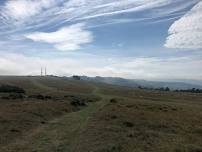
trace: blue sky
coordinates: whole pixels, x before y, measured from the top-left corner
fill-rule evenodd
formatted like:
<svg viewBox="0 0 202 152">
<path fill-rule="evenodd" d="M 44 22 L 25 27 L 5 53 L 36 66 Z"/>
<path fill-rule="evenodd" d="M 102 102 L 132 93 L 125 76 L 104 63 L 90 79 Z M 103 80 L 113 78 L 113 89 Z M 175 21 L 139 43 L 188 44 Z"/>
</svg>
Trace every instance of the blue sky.
<svg viewBox="0 0 202 152">
<path fill-rule="evenodd" d="M 136 79 L 159 80 L 186 79 L 202 80 L 202 12 L 202 4 L 201 0 L 133 0 L 99 0 L 95 1 L 89 0 L 4 0 L 0 2 L 0 75 L 36 75 L 40 73 L 40 67 L 47 67 L 49 74 L 64 75 L 68 76 L 73 74 L 95 76 L 108 76 L 132 78 Z"/>
</svg>

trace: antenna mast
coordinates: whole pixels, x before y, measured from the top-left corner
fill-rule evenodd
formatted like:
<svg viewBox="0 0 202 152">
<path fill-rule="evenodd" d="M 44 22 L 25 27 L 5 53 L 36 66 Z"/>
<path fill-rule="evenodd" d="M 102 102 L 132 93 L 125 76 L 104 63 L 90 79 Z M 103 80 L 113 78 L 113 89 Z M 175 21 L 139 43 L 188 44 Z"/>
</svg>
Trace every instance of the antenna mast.
<svg viewBox="0 0 202 152">
<path fill-rule="evenodd" d="M 41 66 L 41 76 L 43 76 L 43 68 Z"/>
<path fill-rule="evenodd" d="M 45 66 L 45 76 L 47 76 L 47 68 Z"/>
</svg>

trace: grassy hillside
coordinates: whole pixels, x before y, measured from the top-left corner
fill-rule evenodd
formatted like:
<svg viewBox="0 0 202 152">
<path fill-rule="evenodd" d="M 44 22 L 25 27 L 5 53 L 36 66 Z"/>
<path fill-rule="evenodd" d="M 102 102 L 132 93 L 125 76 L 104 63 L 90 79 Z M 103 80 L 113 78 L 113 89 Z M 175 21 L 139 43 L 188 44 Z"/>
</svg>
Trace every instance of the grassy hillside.
<svg viewBox="0 0 202 152">
<path fill-rule="evenodd" d="M 0 84 L 16 86 L 24 89 L 26 93 L 22 98 L 11 99 L 10 96 L 19 97 L 10 93 L 0 93 L 0 151 L 5 152 L 202 152 L 202 94 L 152 91 L 148 91 L 90 82 L 82 81 L 68 80 L 57 77 L 0 77 Z"/>
</svg>

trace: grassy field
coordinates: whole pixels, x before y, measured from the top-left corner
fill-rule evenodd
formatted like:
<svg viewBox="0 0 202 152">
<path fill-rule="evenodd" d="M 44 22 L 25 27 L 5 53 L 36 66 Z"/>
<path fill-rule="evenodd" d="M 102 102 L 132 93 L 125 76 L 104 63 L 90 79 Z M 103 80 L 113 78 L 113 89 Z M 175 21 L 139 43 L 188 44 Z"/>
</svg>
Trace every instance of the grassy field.
<svg viewBox="0 0 202 152">
<path fill-rule="evenodd" d="M 90 82 L 70 80 L 56 77 L 0 77 L 0 84 L 14 85 L 23 88 L 26 92 L 24 99 L 9 99 L 1 98 L 9 94 L 7 93 L 0 93 L 0 123 L 0 151 L 3 152 L 202 152 L 202 94 L 152 91 L 135 89 Z M 29 96 L 38 95 L 48 96 L 52 98 L 44 100 L 28 98 Z M 84 103 L 84 105 L 77 105 L 77 101 Z"/>
</svg>

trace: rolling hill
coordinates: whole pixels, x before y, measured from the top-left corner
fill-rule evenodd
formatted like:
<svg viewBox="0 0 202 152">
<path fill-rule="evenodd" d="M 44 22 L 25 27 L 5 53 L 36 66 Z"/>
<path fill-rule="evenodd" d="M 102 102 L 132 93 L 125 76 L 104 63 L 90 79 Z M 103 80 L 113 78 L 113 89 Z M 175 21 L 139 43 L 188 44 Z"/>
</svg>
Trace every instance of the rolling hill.
<svg viewBox="0 0 202 152">
<path fill-rule="evenodd" d="M 165 92 L 124 87 L 97 82 L 80 80 L 70 80 L 66 78 L 49 76 L 45 77 L 6 77 L 0 77 L 0 85 L 14 86 L 23 89 L 26 93 L 6 92 L 0 92 L 0 152 L 134 152 L 193 152 L 198 152 L 202 151 L 202 93 L 196 93 L 170 92 Z"/>
<path fill-rule="evenodd" d="M 195 88 L 202 89 L 202 85 L 200 85 L 201 83 L 196 84 L 196 82 L 192 84 L 193 83 L 187 83 L 192 81 L 191 80 L 185 83 L 186 82 L 180 82 L 180 80 L 176 81 L 167 81 L 169 82 L 161 81 L 150 81 L 134 79 L 127 79 L 115 77 L 98 77 L 100 76 L 94 77 L 80 76 L 82 80 L 92 81 L 97 82 L 107 83 L 107 84 L 123 86 L 130 87 L 134 87 L 136 88 L 140 86 L 142 87 L 151 88 L 163 88 L 168 87 L 173 90 L 190 89 Z M 184 79 L 183 81 L 185 81 Z"/>
</svg>

